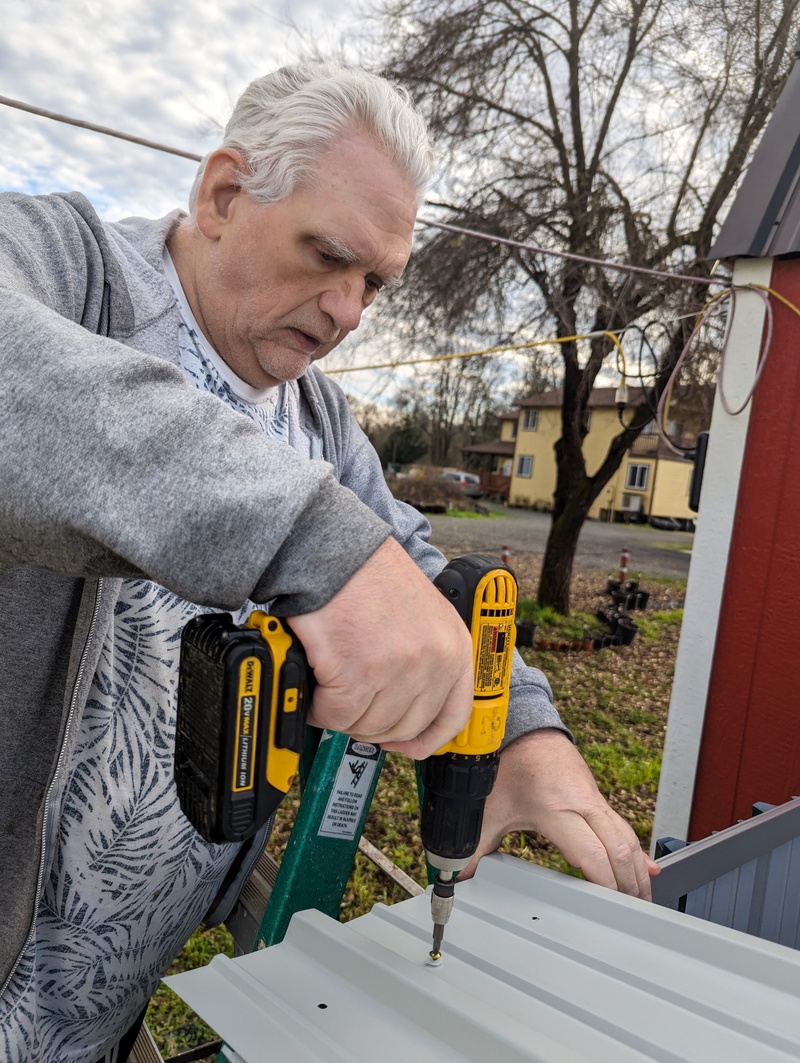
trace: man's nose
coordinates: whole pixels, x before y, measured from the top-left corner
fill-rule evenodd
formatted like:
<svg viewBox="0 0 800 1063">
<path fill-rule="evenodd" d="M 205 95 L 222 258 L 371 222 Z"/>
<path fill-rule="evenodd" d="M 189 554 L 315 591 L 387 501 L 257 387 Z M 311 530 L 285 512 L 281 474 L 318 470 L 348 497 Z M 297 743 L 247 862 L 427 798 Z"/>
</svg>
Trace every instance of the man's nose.
<svg viewBox="0 0 800 1063">
<path fill-rule="evenodd" d="M 343 278 L 323 292 L 319 300 L 319 308 L 331 318 L 338 330 L 349 332 L 353 331 L 358 327 L 364 307 L 364 299 L 363 278 L 360 284 L 357 280 Z"/>
</svg>

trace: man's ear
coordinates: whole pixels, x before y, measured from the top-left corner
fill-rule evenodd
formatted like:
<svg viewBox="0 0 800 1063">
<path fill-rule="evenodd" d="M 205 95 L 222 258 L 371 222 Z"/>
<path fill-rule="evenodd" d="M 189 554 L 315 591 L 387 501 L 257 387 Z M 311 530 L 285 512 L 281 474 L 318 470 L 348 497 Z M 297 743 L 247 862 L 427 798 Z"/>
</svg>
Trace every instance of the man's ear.
<svg viewBox="0 0 800 1063">
<path fill-rule="evenodd" d="M 247 166 L 241 154 L 233 148 L 221 148 L 211 154 L 208 159 L 198 192 L 196 208 L 196 225 L 203 235 L 210 239 L 217 239 L 230 217 L 231 204 L 237 196 L 246 194 L 241 187 L 239 174 L 247 171 Z"/>
</svg>

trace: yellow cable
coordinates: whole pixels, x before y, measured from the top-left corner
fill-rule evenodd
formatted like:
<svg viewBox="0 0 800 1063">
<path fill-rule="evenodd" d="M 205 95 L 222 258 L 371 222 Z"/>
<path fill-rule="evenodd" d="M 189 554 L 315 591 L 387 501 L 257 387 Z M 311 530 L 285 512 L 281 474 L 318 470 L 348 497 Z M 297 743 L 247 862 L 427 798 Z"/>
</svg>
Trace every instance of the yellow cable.
<svg viewBox="0 0 800 1063">
<path fill-rule="evenodd" d="M 767 286 L 756 283 L 750 283 L 744 287 L 757 288 L 766 292 L 771 296 L 775 298 L 800 317 L 800 308 L 778 292 Z"/>
<path fill-rule="evenodd" d="M 467 352 L 398 361 L 391 363 L 386 363 L 361 366 L 354 366 L 339 368 L 328 368 L 323 371 L 328 375 L 352 372 L 392 369 L 408 365 L 425 364 L 457 359 L 483 356 L 554 344 L 558 345 L 569 342 L 574 342 L 595 337 L 602 335 L 612 339 L 618 348 L 618 358 L 623 349 L 616 334 L 611 332 L 589 333 L 557 338 L 541 339 L 520 344 L 488 348 Z M 624 353 L 622 356 L 624 366 Z"/>
<path fill-rule="evenodd" d="M 622 387 L 626 386 L 626 365 L 624 351 L 618 335 L 609 331 L 604 331 L 602 335 L 612 340 L 616 347 L 617 363 L 617 369 L 621 376 L 622 380 Z"/>
</svg>

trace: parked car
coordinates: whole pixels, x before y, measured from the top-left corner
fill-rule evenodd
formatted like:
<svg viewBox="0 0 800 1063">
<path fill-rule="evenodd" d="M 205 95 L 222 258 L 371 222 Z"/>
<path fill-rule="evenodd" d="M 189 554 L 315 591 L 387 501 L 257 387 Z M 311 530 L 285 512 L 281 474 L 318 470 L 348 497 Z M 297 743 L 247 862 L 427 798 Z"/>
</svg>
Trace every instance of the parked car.
<svg viewBox="0 0 800 1063">
<path fill-rule="evenodd" d="M 476 498 L 481 497 L 483 493 L 479 476 L 465 471 L 447 470 L 440 473 L 440 479 L 450 481 L 459 485 L 464 493 L 470 497 Z"/>
<path fill-rule="evenodd" d="M 682 524 L 678 519 L 670 517 L 661 517 L 655 516 L 650 518 L 649 522 L 651 526 L 659 530 L 672 531 L 682 530 Z"/>
</svg>

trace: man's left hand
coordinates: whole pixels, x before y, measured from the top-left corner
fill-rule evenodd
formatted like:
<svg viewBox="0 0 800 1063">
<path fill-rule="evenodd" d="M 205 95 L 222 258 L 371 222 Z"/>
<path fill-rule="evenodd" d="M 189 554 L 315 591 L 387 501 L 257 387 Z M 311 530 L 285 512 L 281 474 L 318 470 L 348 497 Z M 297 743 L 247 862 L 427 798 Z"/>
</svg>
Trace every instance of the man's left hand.
<svg viewBox="0 0 800 1063">
<path fill-rule="evenodd" d="M 501 754 L 498 775 L 492 794 L 487 799 L 480 845 L 475 857 L 460 879 L 470 878 L 480 857 L 496 850 L 507 833 L 514 831 L 535 831 L 548 838 L 570 864 L 580 869 L 587 880 L 647 900 L 651 899 L 650 877 L 659 873 L 658 865 L 643 852 L 634 831 L 626 821 L 612 810 L 600 793 L 588 766 L 567 736 L 557 730 L 547 729 L 526 735 L 512 742 Z"/>
</svg>

